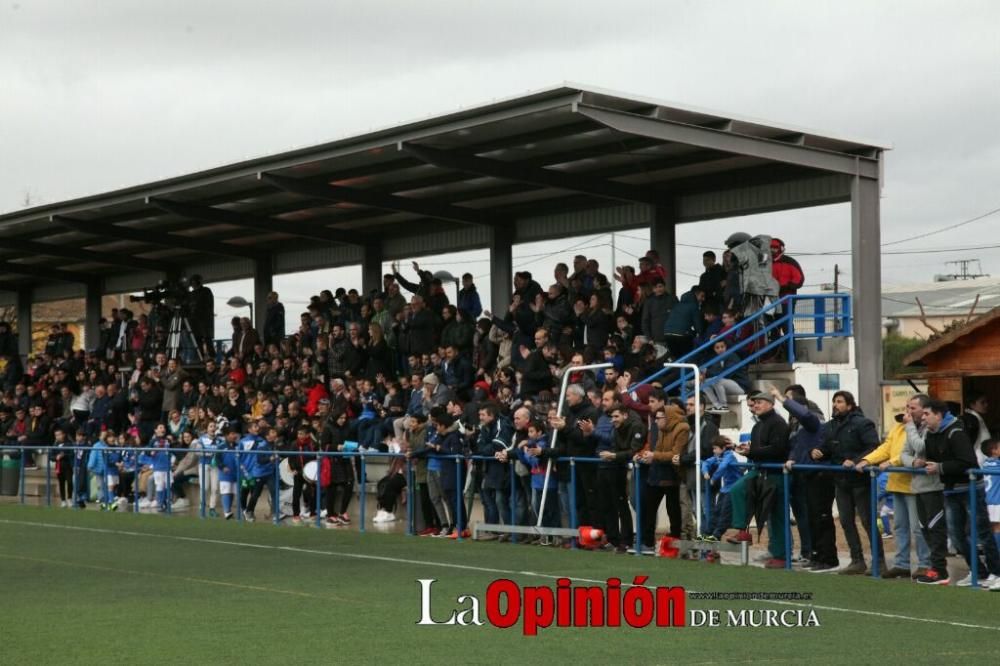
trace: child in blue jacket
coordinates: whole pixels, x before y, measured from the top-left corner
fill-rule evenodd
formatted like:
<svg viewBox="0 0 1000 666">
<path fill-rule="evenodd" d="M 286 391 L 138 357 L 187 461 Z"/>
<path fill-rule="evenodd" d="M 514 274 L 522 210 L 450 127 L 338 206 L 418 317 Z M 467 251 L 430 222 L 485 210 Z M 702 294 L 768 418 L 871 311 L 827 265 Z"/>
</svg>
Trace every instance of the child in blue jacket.
<svg viewBox="0 0 1000 666">
<path fill-rule="evenodd" d="M 709 481 L 712 486 L 718 486 L 718 491 L 710 518 L 710 524 L 707 530 L 706 540 L 719 540 L 730 526 L 732 515 L 731 499 L 729 494 L 732 487 L 743 475 L 743 470 L 735 465 L 739 463 L 732 449 L 732 442 L 727 438 L 718 436 L 712 444 L 714 456 L 702 462 L 702 470 L 703 478 Z"/>
<path fill-rule="evenodd" d="M 119 480 L 117 465 L 120 459 L 118 452 L 108 442 L 106 433 L 102 431 L 90 452 L 86 468 L 99 479 L 99 502 L 100 510 L 117 510 L 118 506 L 115 496 L 115 489 Z"/>
<path fill-rule="evenodd" d="M 169 480 L 172 464 L 172 454 L 167 450 L 171 447 L 166 435 L 166 426 L 161 423 L 155 427 L 154 434 L 150 441 L 148 446 L 156 450 L 149 452 L 153 471 L 153 481 L 155 489 L 157 510 L 165 513 L 170 502 Z"/>
<path fill-rule="evenodd" d="M 230 520 L 234 517 L 233 506 L 235 497 L 239 489 L 238 471 L 241 467 L 238 452 L 239 432 L 234 429 L 226 429 L 224 441 L 215 455 L 215 464 L 219 471 L 219 491 L 226 520 Z"/>
<path fill-rule="evenodd" d="M 547 462 L 540 458 L 541 451 L 549 447 L 543 424 L 533 420 L 527 427 L 528 440 L 517 447 L 516 452 L 518 457 L 531 471 L 532 503 L 536 516 L 542 515 L 542 527 L 559 527 L 558 486 L 558 482 L 554 464 L 552 472 L 549 476 L 548 490 L 544 507 L 540 506 L 545 482 Z M 548 538 L 542 538 L 543 545 L 548 544 Z"/>
</svg>

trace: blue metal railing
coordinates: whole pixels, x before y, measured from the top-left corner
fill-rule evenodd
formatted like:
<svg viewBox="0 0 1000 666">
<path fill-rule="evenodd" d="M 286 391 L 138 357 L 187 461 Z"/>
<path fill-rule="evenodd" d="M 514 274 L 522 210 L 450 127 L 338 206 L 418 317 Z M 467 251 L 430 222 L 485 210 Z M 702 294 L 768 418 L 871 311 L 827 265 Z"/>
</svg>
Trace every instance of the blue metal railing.
<svg viewBox="0 0 1000 666">
<path fill-rule="evenodd" d="M 726 353 L 716 356 L 711 353 L 716 339 L 710 339 L 674 361 L 698 364 L 700 371 L 724 359 L 735 358 L 740 360 L 713 377 L 707 377 L 701 387 L 711 386 L 740 369 L 783 347 L 787 348 L 788 362 L 795 363 L 795 340 L 814 339 L 821 350 L 824 338 L 850 337 L 852 333 L 851 298 L 849 294 L 834 293 L 818 295 L 788 295 L 769 304 L 745 318 L 726 332 L 723 337 L 728 342 Z M 658 379 L 672 368 L 663 368 L 629 387 L 629 391 Z M 682 372 L 680 377 L 664 387 L 665 391 L 686 390 L 685 376 Z M 812 322 L 812 331 L 796 331 L 795 322 L 808 320 Z M 797 312 L 797 303 L 812 303 L 812 312 Z M 832 313 L 827 306 L 830 300 L 834 305 Z M 828 330 L 827 321 L 833 321 L 833 326 Z"/>
<path fill-rule="evenodd" d="M 825 472 L 839 474 L 868 474 L 870 481 L 870 505 L 869 509 L 871 558 L 871 576 L 880 578 L 881 544 L 878 517 L 878 477 L 880 473 L 927 474 L 923 468 L 893 467 L 883 469 L 871 464 L 862 472 L 855 468 L 828 464 L 796 464 L 790 469 L 782 463 L 736 463 L 739 468 L 778 471 L 782 473 L 782 499 L 785 570 L 791 569 L 792 553 L 790 477 L 797 472 Z M 402 454 L 373 452 L 354 452 L 244 451 L 237 449 L 205 450 L 199 464 L 203 470 L 208 463 L 207 458 L 220 451 L 231 451 L 236 457 L 269 455 L 275 458 L 305 456 L 320 460 L 324 458 L 358 458 L 360 463 L 359 478 L 365 479 L 367 458 L 406 459 L 407 497 L 406 535 L 415 535 L 415 518 L 416 484 L 414 480 L 414 460 Z M 978 531 L 976 524 L 979 510 L 978 483 L 985 476 L 1000 476 L 1000 471 L 977 469 L 968 469 L 967 474 L 970 481 L 968 490 L 969 526 L 969 562 L 972 588 L 979 587 Z M 79 496 L 77 470 L 81 465 L 86 471 L 87 460 L 76 460 L 76 452 L 90 452 L 94 447 L 80 446 L 38 446 L 10 445 L 2 448 L 19 452 L 20 466 L 19 494 L 21 504 L 25 504 L 25 453 L 43 451 L 73 454 L 73 500 Z M 642 555 L 642 477 L 639 462 L 629 463 L 633 472 L 631 493 L 634 513 L 634 542 L 636 555 Z M 473 461 L 497 461 L 493 456 L 438 455 L 438 459 L 453 459 L 458 473 L 456 480 L 455 505 L 456 516 L 462 516 L 464 496 L 461 491 L 462 465 Z M 570 465 L 570 498 L 577 498 L 577 464 L 599 464 L 608 462 L 599 458 L 568 457 L 557 459 Z M 142 447 L 118 447 L 101 451 L 105 454 L 128 453 L 150 452 L 188 454 L 193 449 Z M 515 473 L 514 465 L 508 465 L 510 474 L 509 513 L 505 517 L 516 523 L 518 495 L 522 494 Z M 272 510 L 276 526 L 281 522 L 279 469 L 274 464 Z M 367 493 L 362 485 L 359 501 L 360 517 L 359 531 L 365 532 Z M 316 527 L 322 527 L 321 506 L 322 486 L 319 477 L 316 492 L 315 515 Z M 138 468 L 133 483 L 133 512 L 139 512 Z M 205 483 L 199 485 L 200 503 L 200 518 L 205 519 Z M 574 500 L 570 506 L 570 528 L 578 529 L 576 504 Z M 46 470 L 46 505 L 51 507 L 51 472 Z M 102 474 L 100 491 L 102 498 L 108 494 L 107 476 Z M 462 532 L 469 522 L 467 516 L 465 521 L 456 525 L 458 541 L 463 538 Z M 237 494 L 241 488 L 242 466 L 237 464 Z M 236 495 L 238 520 L 242 522 L 243 506 Z M 172 485 L 172 472 L 168 472 L 167 489 Z M 171 513 L 169 493 L 165 512 Z M 517 535 L 511 535 L 511 540 L 517 542 Z M 526 499 L 530 511 L 530 495 Z M 575 538 L 571 546 L 577 547 Z"/>
</svg>

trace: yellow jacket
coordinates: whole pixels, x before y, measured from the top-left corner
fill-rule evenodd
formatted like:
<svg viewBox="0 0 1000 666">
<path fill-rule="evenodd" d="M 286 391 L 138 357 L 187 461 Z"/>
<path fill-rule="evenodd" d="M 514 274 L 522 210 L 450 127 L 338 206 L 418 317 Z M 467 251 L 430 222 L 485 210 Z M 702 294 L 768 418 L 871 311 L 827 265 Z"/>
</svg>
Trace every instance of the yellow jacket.
<svg viewBox="0 0 1000 666">
<path fill-rule="evenodd" d="M 869 463 L 877 465 L 888 460 L 892 466 L 903 466 L 901 456 L 906 440 L 905 425 L 898 422 L 888 433 L 884 442 L 869 454 L 862 459 Z M 886 488 L 887 492 L 911 493 L 911 475 L 903 473 L 889 473 Z"/>
</svg>

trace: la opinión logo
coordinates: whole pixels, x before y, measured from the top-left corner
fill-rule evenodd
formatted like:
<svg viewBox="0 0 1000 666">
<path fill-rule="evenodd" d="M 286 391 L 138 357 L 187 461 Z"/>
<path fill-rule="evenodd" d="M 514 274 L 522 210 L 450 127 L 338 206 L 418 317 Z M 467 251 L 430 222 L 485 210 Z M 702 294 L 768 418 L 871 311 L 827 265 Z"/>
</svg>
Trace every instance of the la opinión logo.
<svg viewBox="0 0 1000 666">
<path fill-rule="evenodd" d="M 432 608 L 432 588 L 437 579 L 418 579 L 421 596 L 421 614 L 417 625 L 444 626 L 484 626 L 481 610 L 485 606 L 486 621 L 495 627 L 507 629 L 520 623 L 524 636 L 536 636 L 539 629 L 551 627 L 619 627 L 625 625 L 637 628 L 653 625 L 657 627 L 685 627 L 686 592 L 684 587 L 646 587 L 647 576 L 636 576 L 623 592 L 621 578 L 608 578 L 604 586 L 574 586 L 569 578 L 558 578 L 555 586 L 521 586 L 509 579 L 496 579 L 486 588 L 484 605 L 477 596 L 470 594 L 458 595 L 449 615 L 434 614 Z"/>
</svg>

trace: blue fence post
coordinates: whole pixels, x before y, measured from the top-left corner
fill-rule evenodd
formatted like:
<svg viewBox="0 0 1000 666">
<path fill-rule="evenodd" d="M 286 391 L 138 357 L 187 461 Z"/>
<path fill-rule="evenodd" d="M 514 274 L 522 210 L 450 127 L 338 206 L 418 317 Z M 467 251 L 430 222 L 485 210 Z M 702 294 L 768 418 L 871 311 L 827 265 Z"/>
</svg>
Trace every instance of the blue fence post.
<svg viewBox="0 0 1000 666">
<path fill-rule="evenodd" d="M 136 449 L 134 452 L 135 469 L 133 475 L 133 513 L 139 513 L 139 477 L 140 467 L 139 462 L 140 450 Z"/>
<path fill-rule="evenodd" d="M 360 532 L 365 533 L 365 528 L 366 505 L 367 495 L 365 486 L 366 484 L 366 463 L 365 454 L 360 454 L 360 509 L 359 514 Z"/>
<path fill-rule="evenodd" d="M 406 459 L 406 466 L 407 490 L 407 536 L 414 536 L 415 532 L 414 517 L 415 519 L 414 504 L 415 499 L 414 478 L 414 473 L 412 460 Z"/>
<path fill-rule="evenodd" d="M 74 445 L 71 449 L 73 462 L 71 471 L 72 477 L 72 487 L 71 508 L 78 508 L 78 502 L 77 500 L 79 495 L 78 488 L 78 466 L 79 462 L 78 457 L 80 453 L 79 448 Z"/>
<path fill-rule="evenodd" d="M 786 313 L 787 319 L 786 325 L 788 340 L 788 355 L 789 363 L 795 363 L 795 357 L 794 310 L 794 306 L 795 302 L 794 297 L 789 297 L 787 304 L 788 313 Z"/>
<path fill-rule="evenodd" d="M 881 574 L 879 565 L 881 548 L 881 535 L 878 524 L 878 493 L 877 484 L 878 467 L 872 467 L 869 472 L 870 480 L 870 523 L 871 565 L 871 575 L 875 578 L 880 578 Z"/>
<path fill-rule="evenodd" d="M 636 518 L 635 543 L 635 554 L 641 557 L 643 551 L 642 536 L 641 495 L 640 472 L 639 463 L 633 463 L 633 486 L 634 506 Z M 655 546 L 655 517 L 654 519 L 654 548 Z"/>
<path fill-rule="evenodd" d="M 171 489 L 172 489 L 173 478 L 172 471 L 172 460 L 168 467 L 167 474 L 166 507 L 166 511 L 168 515 L 172 515 L 172 505 L 173 501 Z M 173 456 L 172 447 L 167 448 L 168 459 L 172 459 Z"/>
<path fill-rule="evenodd" d="M 51 455 L 54 449 L 48 448 L 46 455 L 46 497 L 47 495 L 46 505 L 50 508 L 52 503 L 51 482 Z"/>
<path fill-rule="evenodd" d="M 279 470 L 280 456 L 276 451 L 272 455 L 272 462 L 274 462 L 274 474 L 272 479 L 273 483 L 272 494 L 272 505 L 273 521 L 275 525 L 280 525 L 281 521 L 280 492 L 280 481 Z"/>
<path fill-rule="evenodd" d="M 518 482 L 515 471 L 515 466 L 511 460 L 508 465 L 510 481 L 510 495 L 509 499 L 510 509 L 510 519 L 509 524 L 513 526 L 517 524 L 517 493 L 521 490 L 518 486 Z M 517 533 L 511 533 L 511 542 L 516 544 L 518 540 Z"/>
<path fill-rule="evenodd" d="M 199 460 L 201 474 L 199 480 L 200 519 L 206 519 L 206 504 L 205 487 L 208 483 L 208 474 L 203 455 Z"/>
<path fill-rule="evenodd" d="M 324 458 L 324 452 L 317 450 L 317 470 L 315 486 L 315 523 L 317 528 L 322 528 L 322 510 L 321 505 L 323 488 L 322 483 L 322 473 Z"/>
<path fill-rule="evenodd" d="M 19 479 L 19 486 L 20 504 L 25 504 L 25 459 L 27 452 L 26 448 L 22 447 L 19 458 L 19 466 L 20 470 Z"/>
<path fill-rule="evenodd" d="M 104 450 L 100 452 L 103 464 L 103 471 L 101 475 L 100 490 L 101 495 L 98 504 L 102 509 L 107 508 L 108 488 L 107 479 L 108 459 L 107 454 Z"/>
<path fill-rule="evenodd" d="M 463 461 L 460 456 L 455 458 L 456 473 L 455 480 L 456 488 L 455 493 L 456 497 L 455 514 L 455 524 L 456 540 L 462 541 L 462 532 L 465 528 L 461 519 L 464 508 L 463 504 L 464 500 L 464 486 L 462 482 L 461 464 Z"/>
<path fill-rule="evenodd" d="M 977 478 L 974 472 L 969 471 L 969 510 L 970 522 L 969 526 L 970 552 L 970 567 L 971 585 L 974 589 L 979 587 L 978 578 L 978 569 L 979 557 L 978 553 L 977 516 L 978 503 L 977 500 L 977 488 L 976 486 Z"/>
<path fill-rule="evenodd" d="M 792 542 L 791 519 L 790 476 L 790 470 L 783 466 L 782 471 L 783 497 L 784 535 L 785 545 L 784 551 L 785 561 L 785 570 L 791 570 L 792 566 Z"/>
<path fill-rule="evenodd" d="M 243 489 L 243 483 L 242 472 L 240 443 L 237 443 L 236 454 L 236 493 L 234 498 L 234 502 L 236 506 L 237 522 L 242 523 L 244 518 L 244 513 L 242 501 Z"/>
<path fill-rule="evenodd" d="M 577 523 L 578 519 L 576 505 L 576 481 L 577 475 L 575 458 L 570 457 L 570 474 L 569 505 L 570 528 L 575 530 L 579 527 Z M 574 536 L 571 540 L 571 547 L 575 549 L 578 545 L 578 539 Z"/>
</svg>

